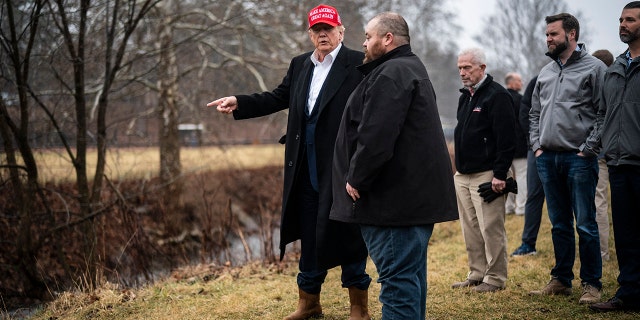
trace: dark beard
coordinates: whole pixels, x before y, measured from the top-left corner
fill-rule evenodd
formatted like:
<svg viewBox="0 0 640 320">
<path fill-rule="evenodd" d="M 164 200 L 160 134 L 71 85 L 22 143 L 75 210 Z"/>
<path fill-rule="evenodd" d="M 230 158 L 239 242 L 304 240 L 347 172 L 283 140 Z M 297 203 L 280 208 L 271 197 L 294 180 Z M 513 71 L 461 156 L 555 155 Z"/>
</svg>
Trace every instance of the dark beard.
<svg viewBox="0 0 640 320">
<path fill-rule="evenodd" d="M 565 42 L 561 44 L 558 44 L 554 50 L 549 52 L 548 51 L 548 56 L 552 58 L 553 59 L 557 59 L 563 51 L 565 51 L 568 47 L 568 37 L 565 37 Z"/>
<path fill-rule="evenodd" d="M 620 35 L 620 40 L 624 43 L 628 44 L 637 40 L 640 38 L 640 28 L 635 30 L 637 31 L 635 32 L 630 32 L 626 35 Z"/>
</svg>

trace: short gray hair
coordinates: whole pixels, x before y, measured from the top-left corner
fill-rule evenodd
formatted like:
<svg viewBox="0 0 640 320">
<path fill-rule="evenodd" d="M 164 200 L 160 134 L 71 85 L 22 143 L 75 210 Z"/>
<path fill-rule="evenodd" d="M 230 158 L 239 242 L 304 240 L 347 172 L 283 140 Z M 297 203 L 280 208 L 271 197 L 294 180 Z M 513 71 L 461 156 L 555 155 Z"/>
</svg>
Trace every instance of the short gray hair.
<svg viewBox="0 0 640 320">
<path fill-rule="evenodd" d="M 486 65 L 486 56 L 483 49 L 477 48 L 469 48 L 461 51 L 458 55 L 458 57 L 460 57 L 466 55 L 471 55 L 472 59 L 472 62 L 482 65 Z"/>
</svg>

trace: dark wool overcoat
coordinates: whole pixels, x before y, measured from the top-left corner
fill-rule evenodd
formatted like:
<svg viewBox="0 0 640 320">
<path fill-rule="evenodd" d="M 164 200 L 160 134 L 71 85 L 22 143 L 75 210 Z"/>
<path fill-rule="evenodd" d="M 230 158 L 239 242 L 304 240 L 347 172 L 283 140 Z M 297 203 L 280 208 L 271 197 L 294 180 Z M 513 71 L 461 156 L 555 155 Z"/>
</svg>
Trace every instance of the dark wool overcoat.
<svg viewBox="0 0 640 320">
<path fill-rule="evenodd" d="M 285 140 L 284 181 L 280 237 L 280 259 L 284 256 L 286 245 L 301 238 L 300 234 L 299 217 L 294 207 L 297 194 L 297 179 L 301 164 L 308 163 L 302 159 L 306 155 L 312 158 L 307 162 L 316 164 L 310 171 L 312 175 L 316 175 L 318 183 L 319 201 L 316 229 L 316 239 L 318 267 L 328 268 L 361 260 L 367 258 L 367 250 L 357 226 L 329 220 L 332 197 L 331 169 L 336 135 L 347 99 L 353 90 L 362 79 L 362 75 L 355 67 L 363 62 L 364 56 L 362 52 L 351 50 L 343 45 L 338 54 L 317 99 L 316 106 L 318 114 L 317 122 L 309 129 L 305 112 L 313 66 L 310 56 L 312 52 L 305 53 L 292 59 L 287 73 L 278 87 L 272 91 L 248 95 L 238 95 L 238 108 L 233 113 L 236 120 L 263 116 L 285 109 L 289 110 L 286 136 L 280 140 Z M 312 152 L 308 152 L 306 148 L 313 148 Z M 304 143 L 311 139 L 313 144 Z M 308 135 L 314 135 L 309 139 Z"/>
</svg>

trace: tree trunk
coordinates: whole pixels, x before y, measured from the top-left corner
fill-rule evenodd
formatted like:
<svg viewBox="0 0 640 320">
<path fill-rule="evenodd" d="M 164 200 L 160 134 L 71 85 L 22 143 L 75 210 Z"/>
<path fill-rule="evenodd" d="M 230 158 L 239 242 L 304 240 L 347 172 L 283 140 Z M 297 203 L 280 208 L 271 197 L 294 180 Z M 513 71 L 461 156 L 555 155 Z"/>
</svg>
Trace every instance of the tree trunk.
<svg viewBox="0 0 640 320">
<path fill-rule="evenodd" d="M 178 130 L 179 114 L 177 101 L 178 83 L 178 70 L 176 62 L 175 46 L 173 42 L 173 28 L 171 19 L 171 11 L 173 7 L 173 1 L 164 1 L 164 6 L 159 7 L 160 16 L 163 20 L 159 27 L 158 34 L 159 59 L 158 68 L 158 83 L 159 93 L 158 114 L 160 125 L 159 143 L 160 147 L 160 176 L 164 189 L 164 201 L 167 227 L 169 232 L 173 233 L 172 227 L 179 226 L 178 221 L 182 218 L 177 212 L 182 204 L 182 187 L 180 153 L 180 139 Z"/>
</svg>

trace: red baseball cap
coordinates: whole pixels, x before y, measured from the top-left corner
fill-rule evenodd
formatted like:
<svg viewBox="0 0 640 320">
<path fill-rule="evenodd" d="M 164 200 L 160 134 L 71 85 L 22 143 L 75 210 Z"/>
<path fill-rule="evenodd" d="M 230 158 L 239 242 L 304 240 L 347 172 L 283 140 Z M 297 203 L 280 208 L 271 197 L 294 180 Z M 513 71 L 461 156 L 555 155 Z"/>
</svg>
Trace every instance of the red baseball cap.
<svg viewBox="0 0 640 320">
<path fill-rule="evenodd" d="M 334 7 L 322 4 L 316 7 L 309 11 L 308 16 L 309 29 L 316 24 L 321 23 L 325 23 L 330 25 L 334 27 L 337 26 L 342 25 L 340 17 L 337 10 Z"/>
</svg>

